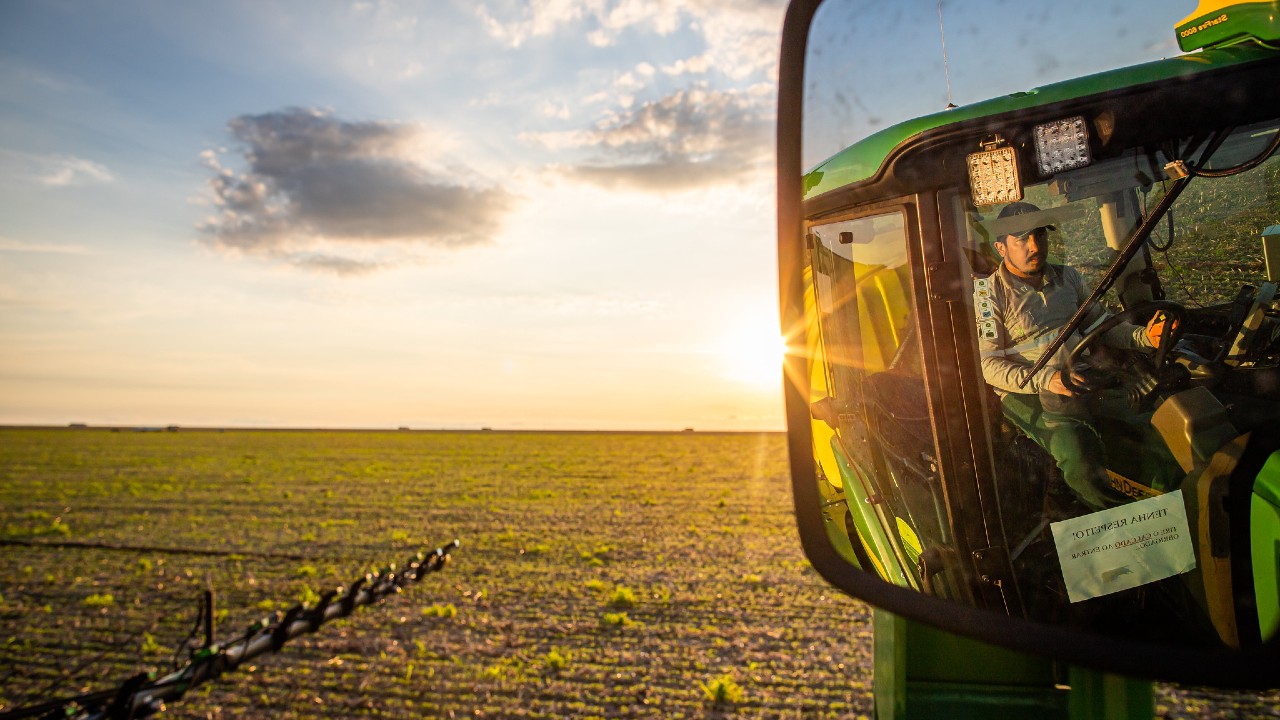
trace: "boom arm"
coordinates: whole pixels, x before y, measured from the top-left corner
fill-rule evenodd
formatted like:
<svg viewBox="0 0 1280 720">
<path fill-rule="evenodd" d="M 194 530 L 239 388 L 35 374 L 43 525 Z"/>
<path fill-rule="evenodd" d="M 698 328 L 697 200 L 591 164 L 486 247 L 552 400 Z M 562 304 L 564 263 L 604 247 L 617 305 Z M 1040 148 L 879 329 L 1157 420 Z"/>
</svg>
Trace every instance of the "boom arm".
<svg viewBox="0 0 1280 720">
<path fill-rule="evenodd" d="M 418 552 L 407 562 L 404 570 L 397 572 L 393 565 L 376 574 L 367 574 L 347 587 L 328 591 L 311 607 L 296 603 L 282 614 L 277 612 L 251 625 L 241 636 L 221 645 L 212 644 L 207 632 L 205 645 L 195 650 L 184 666 L 157 680 L 144 673 L 133 676 L 116 688 L 44 703 L 0 714 L 0 720 L 39 717 L 48 720 L 74 718 L 78 720 L 101 720 L 109 718 L 143 718 L 163 710 L 165 701 L 176 700 L 195 687 L 236 669 L 255 657 L 280 650 L 289 640 L 314 631 L 327 622 L 348 616 L 358 607 L 373 604 L 390 594 L 401 592 L 408 584 L 418 582 L 424 576 L 442 569 L 460 543 L 455 540 L 428 553 Z M 68 711 L 79 706 L 79 712 Z"/>
</svg>

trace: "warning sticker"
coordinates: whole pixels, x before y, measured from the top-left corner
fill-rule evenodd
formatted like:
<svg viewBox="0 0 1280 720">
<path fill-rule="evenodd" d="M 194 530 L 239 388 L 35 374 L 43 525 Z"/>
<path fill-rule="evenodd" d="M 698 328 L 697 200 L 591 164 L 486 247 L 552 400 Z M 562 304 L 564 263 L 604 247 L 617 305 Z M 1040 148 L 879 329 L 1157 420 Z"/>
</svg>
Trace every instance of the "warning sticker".
<svg viewBox="0 0 1280 720">
<path fill-rule="evenodd" d="M 1174 492 L 1051 524 L 1051 528 L 1069 598 L 1073 603 L 1132 588 L 1193 570 L 1196 565 L 1194 549 L 1180 489 Z"/>
<path fill-rule="evenodd" d="M 994 304 L 991 299 L 991 278 L 974 278 L 974 301 L 976 318 L 979 325 L 979 334 L 983 339 L 994 340 L 998 337 L 994 320 L 995 316 Z"/>
</svg>

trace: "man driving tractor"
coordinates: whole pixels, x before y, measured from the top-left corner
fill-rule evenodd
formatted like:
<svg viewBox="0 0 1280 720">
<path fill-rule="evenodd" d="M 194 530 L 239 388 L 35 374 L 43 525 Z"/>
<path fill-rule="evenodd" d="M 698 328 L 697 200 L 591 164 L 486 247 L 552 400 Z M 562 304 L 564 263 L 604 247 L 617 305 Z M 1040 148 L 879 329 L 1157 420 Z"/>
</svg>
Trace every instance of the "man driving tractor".
<svg viewBox="0 0 1280 720">
<path fill-rule="evenodd" d="M 990 292 L 989 305 L 997 333 L 981 335 L 980 348 L 983 377 L 1000 397 L 1004 416 L 1052 455 L 1072 491 L 1085 506 L 1094 511 L 1128 502 L 1131 498 L 1118 490 L 1106 470 L 1106 454 L 1094 420 L 1096 414 L 1125 411 L 1095 397 L 1084 397 L 1070 389 L 1084 380 L 1066 362 L 1068 350 L 1081 340 L 1077 332 L 1037 374 L 1020 386 L 1020 381 L 1088 297 L 1090 292 L 1075 267 L 1048 263 L 1050 231 L 1057 228 L 1047 223 L 996 236 L 993 244 L 1002 261 L 987 283 Z M 1165 317 L 1158 313 L 1145 328 L 1122 322 L 1101 336 L 1102 343 L 1119 349 L 1142 350 L 1158 347 Z M 1012 202 L 1000 211 L 998 221 L 1024 215 L 1041 214 L 1040 208 L 1028 202 Z M 1107 318 L 1106 312 L 1095 304 L 1082 325 L 1084 333 Z"/>
</svg>

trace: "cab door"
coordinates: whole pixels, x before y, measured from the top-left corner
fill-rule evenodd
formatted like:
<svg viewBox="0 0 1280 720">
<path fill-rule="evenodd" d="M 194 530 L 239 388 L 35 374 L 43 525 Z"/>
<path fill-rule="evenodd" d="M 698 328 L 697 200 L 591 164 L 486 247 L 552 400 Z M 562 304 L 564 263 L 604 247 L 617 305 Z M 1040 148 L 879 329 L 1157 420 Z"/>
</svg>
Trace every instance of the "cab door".
<svg viewBox="0 0 1280 720">
<path fill-rule="evenodd" d="M 976 483 L 966 399 L 977 402 L 978 393 L 965 391 L 960 383 L 973 379 L 956 370 L 958 322 L 946 297 L 933 297 L 928 289 L 939 282 L 941 269 L 925 260 L 940 251 L 936 220 L 922 222 L 918 197 L 817 214 L 806 222 L 806 299 L 811 425 L 815 463 L 830 505 L 844 504 L 845 513 L 828 513 L 831 533 L 839 545 L 846 538 L 859 565 L 890 582 L 937 595 L 1016 612 L 1005 570 L 1000 565 L 1008 556 L 999 547 L 994 508 L 984 508 Z"/>
</svg>

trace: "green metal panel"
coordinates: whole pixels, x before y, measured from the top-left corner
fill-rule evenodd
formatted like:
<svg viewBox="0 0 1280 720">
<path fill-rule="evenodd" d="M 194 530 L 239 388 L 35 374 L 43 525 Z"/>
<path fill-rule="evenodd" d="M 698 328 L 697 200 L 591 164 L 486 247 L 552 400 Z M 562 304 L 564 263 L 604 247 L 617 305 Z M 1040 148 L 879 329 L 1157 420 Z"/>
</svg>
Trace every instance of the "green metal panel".
<svg viewBox="0 0 1280 720">
<path fill-rule="evenodd" d="M 1071 720 L 1115 719 L 1120 720 L 1147 720 L 1154 717 L 1155 709 L 1152 683 L 1073 667 L 1069 675 L 1070 681 L 1069 716 Z"/>
<path fill-rule="evenodd" d="M 854 144 L 825 161 L 805 177 L 804 187 L 806 199 L 873 177 L 895 149 L 924 132 L 970 120 L 1039 107 L 1059 102 L 1141 85 L 1185 77 L 1272 57 L 1277 53 L 1252 45 L 1209 50 L 1073 79 L 916 118 L 881 130 Z"/>
<path fill-rule="evenodd" d="M 877 720 L 1090 720 L 1101 717 L 1110 720 L 1149 720 L 1155 715 L 1152 683 L 1063 666 L 1044 658 L 1020 653 L 954 635 L 875 609 L 874 614 L 874 699 Z"/>
<path fill-rule="evenodd" d="M 1261 635 L 1264 642 L 1274 637 L 1280 629 L 1280 451 L 1271 455 L 1256 478 L 1250 510 L 1251 552 L 1253 568 L 1255 597 L 1257 605 Z"/>
<path fill-rule="evenodd" d="M 837 439 L 833 438 L 832 445 L 840 471 L 846 500 L 856 530 L 873 561 L 879 565 L 873 570 L 887 581 L 899 586 L 916 587 L 907 571 L 898 560 L 899 554 L 902 550 L 895 537 L 886 531 L 866 490 L 868 484 L 859 468 L 855 467 L 841 447 Z"/>
</svg>

